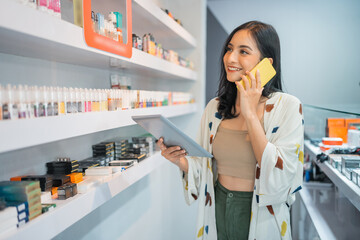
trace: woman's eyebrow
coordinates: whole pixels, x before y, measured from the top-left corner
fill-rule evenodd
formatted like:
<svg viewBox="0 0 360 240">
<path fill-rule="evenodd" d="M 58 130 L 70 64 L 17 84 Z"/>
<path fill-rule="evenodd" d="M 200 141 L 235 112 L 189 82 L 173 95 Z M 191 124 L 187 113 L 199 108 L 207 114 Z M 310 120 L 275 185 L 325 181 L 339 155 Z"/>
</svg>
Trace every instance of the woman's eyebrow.
<svg viewBox="0 0 360 240">
<path fill-rule="evenodd" d="M 247 48 L 251 50 L 252 51 L 253 51 L 252 48 L 246 45 L 240 45 L 236 48 Z"/>
</svg>

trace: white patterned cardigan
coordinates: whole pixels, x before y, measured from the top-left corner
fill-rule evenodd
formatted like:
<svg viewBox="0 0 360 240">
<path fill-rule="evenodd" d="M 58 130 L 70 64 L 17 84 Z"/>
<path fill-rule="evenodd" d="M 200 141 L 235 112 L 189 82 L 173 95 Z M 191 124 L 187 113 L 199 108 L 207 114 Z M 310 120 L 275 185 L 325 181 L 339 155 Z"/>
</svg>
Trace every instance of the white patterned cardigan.
<svg viewBox="0 0 360 240">
<path fill-rule="evenodd" d="M 249 240 L 291 239 L 289 206 L 295 201 L 295 193 L 301 189 L 303 174 L 303 163 L 304 123 L 301 102 L 295 97 L 285 93 L 272 93 L 266 104 L 264 114 L 264 126 L 266 137 L 268 141 L 262 156 L 261 167 L 256 166 L 256 176 L 252 203 L 249 236 Z M 188 174 L 181 171 L 186 202 L 190 205 L 196 200 L 200 201 L 198 211 L 196 239 L 206 239 L 217 240 L 217 235 L 215 217 L 214 183 L 217 178 L 216 163 L 211 158 L 187 157 L 189 163 Z M 197 142 L 211 154 L 213 140 L 216 135 L 217 130 L 222 120 L 222 116 L 217 112 L 218 100 L 213 98 L 206 107 L 202 117 Z"/>
</svg>

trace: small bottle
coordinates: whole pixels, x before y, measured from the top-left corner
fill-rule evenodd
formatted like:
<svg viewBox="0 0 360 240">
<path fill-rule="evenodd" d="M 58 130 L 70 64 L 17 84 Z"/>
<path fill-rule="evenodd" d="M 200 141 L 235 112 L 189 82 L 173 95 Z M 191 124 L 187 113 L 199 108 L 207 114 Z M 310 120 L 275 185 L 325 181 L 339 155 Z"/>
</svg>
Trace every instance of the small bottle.
<svg viewBox="0 0 360 240">
<path fill-rule="evenodd" d="M 37 6 L 38 10 L 45 12 L 47 12 L 48 6 L 48 0 L 37 0 Z"/>
<path fill-rule="evenodd" d="M 47 0 L 47 11 L 49 14 L 54 16 L 54 1 L 56 0 Z"/>
<path fill-rule="evenodd" d="M 52 107 L 53 112 L 53 116 L 58 116 L 59 114 L 59 105 L 57 89 L 53 87 L 50 87 L 50 99 Z"/>
<path fill-rule="evenodd" d="M 72 112 L 72 104 L 70 96 L 70 89 L 68 88 L 64 88 L 64 97 L 66 101 L 66 114 L 71 114 Z"/>
<path fill-rule="evenodd" d="M 0 120 L 4 119 L 3 118 L 3 113 L 2 109 L 3 105 L 3 90 L 0 84 Z"/>
<path fill-rule="evenodd" d="M 52 1 L 54 16 L 60 18 L 61 18 L 61 4 L 60 0 L 50 0 Z"/>
<path fill-rule="evenodd" d="M 64 115 L 66 114 L 65 105 L 66 107 L 65 101 L 66 103 L 64 96 L 64 89 L 59 87 L 57 87 L 57 91 L 58 107 L 58 115 Z"/>
<path fill-rule="evenodd" d="M 119 43 L 123 43 L 123 39 L 122 26 L 122 14 L 118 12 L 114 12 L 114 13 L 116 17 L 116 24 L 117 38 L 119 42 Z"/>
<path fill-rule="evenodd" d="M 111 111 L 114 111 L 115 109 L 115 101 L 114 94 L 114 90 L 111 90 L 107 92 L 108 96 L 108 103 L 109 109 L 107 110 Z"/>
<path fill-rule="evenodd" d="M 108 95 L 106 90 L 103 90 L 103 95 L 102 93 L 103 98 L 103 102 L 104 106 L 103 107 L 104 111 L 109 111 L 109 107 L 107 95 Z"/>
<path fill-rule="evenodd" d="M 68 102 L 70 102 L 70 113 L 77 113 L 77 106 L 76 95 L 76 91 L 72 88 L 70 86 L 69 91 L 69 97 Z M 68 111 L 69 113 L 69 108 Z"/>
<path fill-rule="evenodd" d="M 37 116 L 42 117 L 46 116 L 46 109 L 45 105 L 47 105 L 45 101 L 45 98 L 44 98 L 46 94 L 44 94 L 44 87 L 40 87 L 39 92 L 39 107 L 38 111 L 39 115 Z"/>
<path fill-rule="evenodd" d="M 91 91 L 87 89 L 85 89 L 85 112 L 91 112 Z"/>
<path fill-rule="evenodd" d="M 82 112 L 81 105 L 81 96 L 80 89 L 76 88 L 74 89 L 75 95 L 75 109 L 77 113 Z"/>
<path fill-rule="evenodd" d="M 6 89 L 3 89 L 2 100 L 2 116 L 3 120 L 10 120 L 11 118 L 11 111 L 12 107 L 10 99 L 11 99 L 12 91 L 11 86 L 9 85 L 7 85 Z"/>
<path fill-rule="evenodd" d="M 96 24 L 96 15 L 94 11 L 91 11 L 91 16 L 92 24 L 92 28 L 94 32 L 98 32 L 95 30 L 97 29 Z"/>
<path fill-rule="evenodd" d="M 11 118 L 12 120 L 20 118 L 19 117 L 19 93 L 17 88 L 15 87 L 17 86 L 13 86 L 12 89 L 12 94 L 10 96 L 9 100 L 11 104 L 12 108 L 11 107 L 10 112 Z"/>
<path fill-rule="evenodd" d="M 26 99 L 26 94 L 22 85 L 19 85 L 18 90 L 18 115 L 19 119 L 23 119 L 27 118 L 27 114 Z"/>
<path fill-rule="evenodd" d="M 31 109 L 30 116 L 31 118 L 35 118 L 39 117 L 39 106 L 40 94 L 39 90 L 37 86 L 34 86 L 31 91 L 32 92 L 31 103 Z"/>
<path fill-rule="evenodd" d="M 79 101 L 80 106 L 78 106 L 78 111 L 79 113 L 83 113 L 85 112 L 86 98 L 85 93 L 86 95 L 85 90 L 86 89 L 79 89 L 80 95 L 80 103 Z"/>
</svg>

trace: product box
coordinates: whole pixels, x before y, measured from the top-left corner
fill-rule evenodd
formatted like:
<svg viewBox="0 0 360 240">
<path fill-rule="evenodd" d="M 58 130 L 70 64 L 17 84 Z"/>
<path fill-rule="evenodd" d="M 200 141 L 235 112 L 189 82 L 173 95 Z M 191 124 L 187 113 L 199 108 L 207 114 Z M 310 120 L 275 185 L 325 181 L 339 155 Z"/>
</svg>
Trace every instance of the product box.
<svg viewBox="0 0 360 240">
<path fill-rule="evenodd" d="M 351 146 L 360 147 L 360 130 L 353 129 L 349 129 L 348 132 L 348 145 Z"/>
</svg>

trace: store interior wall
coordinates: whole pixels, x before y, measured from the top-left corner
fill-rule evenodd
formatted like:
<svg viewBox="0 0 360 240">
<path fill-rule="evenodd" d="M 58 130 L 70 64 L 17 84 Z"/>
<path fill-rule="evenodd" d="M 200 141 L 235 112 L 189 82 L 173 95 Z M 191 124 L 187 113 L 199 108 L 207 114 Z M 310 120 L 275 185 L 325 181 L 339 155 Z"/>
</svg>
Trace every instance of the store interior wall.
<svg viewBox="0 0 360 240">
<path fill-rule="evenodd" d="M 228 34 L 221 24 L 215 17 L 211 11 L 207 7 L 207 25 L 206 23 L 207 30 L 206 37 L 207 35 L 206 44 L 206 104 L 213 98 L 217 96 L 218 85 L 219 85 L 221 57 L 221 51 L 224 43 L 228 35 Z"/>
<path fill-rule="evenodd" d="M 285 0 L 269 1 L 265 0 L 249 1 L 227 0 L 208 0 L 208 7 L 228 33 L 241 24 L 251 20 L 258 20 L 274 25 L 280 37 L 282 55 L 282 76 L 284 83 L 285 91 L 296 96 L 304 103 L 326 107 L 335 107 L 339 106 L 343 109 L 350 110 L 356 108 L 360 109 L 360 80 L 357 76 L 357 70 L 360 63 L 360 13 L 360 1 L 348 0 L 341 1 L 335 0 L 319 0 L 289 1 Z"/>
<path fill-rule="evenodd" d="M 190 206 L 185 203 L 181 175 L 178 168 L 164 159 L 165 163 L 159 168 L 129 187 L 124 191 L 83 218 L 58 235 L 53 239 L 172 239 L 177 240 L 192 239 L 196 233 L 196 224 L 197 202 Z M 194 36 L 198 44 L 194 50 L 179 50 L 180 55 L 185 54 L 194 62 L 198 76 L 197 81 L 182 81 L 151 79 L 133 79 L 132 85 L 133 89 L 176 91 L 184 91 L 191 92 L 195 97 L 199 111 L 194 113 L 169 119 L 187 134 L 194 138 L 197 132 L 205 102 L 205 76 L 206 0 L 196 1 L 187 0 L 187 1 L 155 1 L 159 6 L 173 10 L 174 15 L 181 19 L 185 28 Z M 19 84 L 71 87 L 110 89 L 110 74 L 116 73 L 131 77 L 131 73 L 111 70 L 91 68 L 78 65 L 68 64 L 5 54 L 0 53 L 0 85 L 10 84 L 15 85 Z M 7 180 L 12 176 L 28 174 L 45 174 L 45 163 L 51 161 L 59 156 L 66 156 L 80 160 L 91 156 L 91 145 L 120 136 L 124 137 L 137 136 L 145 132 L 139 127 L 131 126 L 81 136 L 0 154 L 0 161 L 2 165 L 0 169 L 0 180 Z"/>
</svg>

